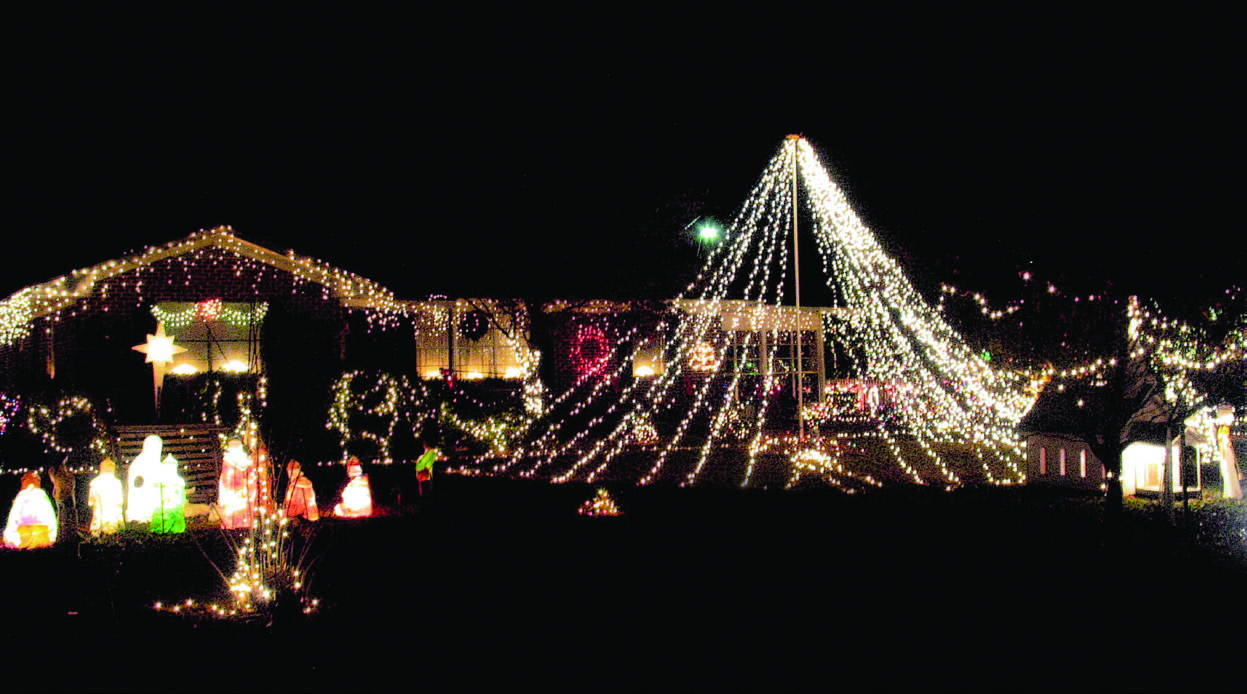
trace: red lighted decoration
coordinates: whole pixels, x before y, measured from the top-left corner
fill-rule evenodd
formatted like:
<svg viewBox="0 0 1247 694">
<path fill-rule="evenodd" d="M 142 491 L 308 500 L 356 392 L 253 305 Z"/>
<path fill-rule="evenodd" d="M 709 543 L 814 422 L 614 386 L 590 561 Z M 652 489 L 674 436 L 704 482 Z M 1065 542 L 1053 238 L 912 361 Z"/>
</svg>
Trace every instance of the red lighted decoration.
<svg viewBox="0 0 1247 694">
<path fill-rule="evenodd" d="M 213 298 L 196 303 L 196 310 L 197 316 L 204 321 L 215 321 L 220 317 L 222 308 L 222 302 L 220 298 Z"/>
<path fill-rule="evenodd" d="M 597 375 L 606 369 L 609 364 L 612 347 L 604 331 L 600 327 L 593 325 L 582 325 L 578 329 L 570 350 L 571 361 L 577 373 L 581 375 Z"/>
</svg>

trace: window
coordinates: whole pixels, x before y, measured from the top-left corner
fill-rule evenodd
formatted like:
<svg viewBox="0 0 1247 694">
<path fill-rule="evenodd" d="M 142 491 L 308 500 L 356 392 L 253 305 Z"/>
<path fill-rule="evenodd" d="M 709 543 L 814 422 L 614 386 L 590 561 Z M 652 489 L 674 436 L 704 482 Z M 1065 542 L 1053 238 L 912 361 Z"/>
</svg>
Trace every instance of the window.
<svg viewBox="0 0 1247 694">
<path fill-rule="evenodd" d="M 1066 450 L 1062 447 L 1059 452 L 1059 474 L 1062 476 L 1066 476 L 1067 472 L 1066 467 Z"/>
<path fill-rule="evenodd" d="M 1087 453 L 1086 449 L 1081 449 L 1079 452 L 1080 477 L 1086 478 L 1087 466 Z"/>
<path fill-rule="evenodd" d="M 1041 447 L 1039 451 L 1039 474 L 1043 475 L 1047 474 L 1046 465 L 1046 448 Z"/>
<path fill-rule="evenodd" d="M 186 348 L 186 352 L 178 353 L 168 371 L 175 375 L 192 375 L 196 373 L 222 371 L 240 373 L 260 371 L 259 335 L 268 306 L 265 302 L 249 303 L 222 302 L 219 298 L 196 302 L 161 302 L 151 308 L 152 315 L 166 327 L 166 334 L 173 338 L 176 345 Z"/>
</svg>

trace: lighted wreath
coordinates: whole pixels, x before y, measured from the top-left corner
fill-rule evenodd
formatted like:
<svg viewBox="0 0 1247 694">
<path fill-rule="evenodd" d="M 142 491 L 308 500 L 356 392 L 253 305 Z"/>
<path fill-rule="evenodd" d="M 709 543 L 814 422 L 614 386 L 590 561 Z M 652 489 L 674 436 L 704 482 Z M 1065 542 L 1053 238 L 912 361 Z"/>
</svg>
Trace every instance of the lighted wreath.
<svg viewBox="0 0 1247 694">
<path fill-rule="evenodd" d="M 488 316 L 485 312 L 478 310 L 474 310 L 463 315 L 460 321 L 459 330 L 461 335 L 475 342 L 483 337 L 487 332 L 489 328 Z"/>
<path fill-rule="evenodd" d="M 570 359 L 577 373 L 583 375 L 596 375 L 606 369 L 609 364 L 612 350 L 612 346 L 605 333 L 601 328 L 595 325 L 582 325 L 578 329 L 572 343 L 570 351 Z"/>
<path fill-rule="evenodd" d="M 68 396 L 60 399 L 54 407 L 42 405 L 28 407 L 27 425 L 31 432 L 40 435 L 46 450 L 70 455 L 76 451 L 92 451 L 102 456 L 106 453 L 108 436 L 104 425 L 90 400 L 82 396 Z"/>
</svg>

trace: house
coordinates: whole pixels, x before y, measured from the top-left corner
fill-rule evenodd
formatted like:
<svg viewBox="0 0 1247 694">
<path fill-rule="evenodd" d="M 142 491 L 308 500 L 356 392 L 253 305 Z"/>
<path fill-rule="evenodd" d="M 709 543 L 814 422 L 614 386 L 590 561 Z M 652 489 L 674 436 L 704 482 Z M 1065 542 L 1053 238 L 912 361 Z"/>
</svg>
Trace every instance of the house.
<svg viewBox="0 0 1247 694">
<path fill-rule="evenodd" d="M 1206 478 L 1212 478 L 1226 496 L 1239 497 L 1242 492 L 1235 492 L 1239 475 L 1235 452 L 1247 439 L 1241 432 L 1232 433 L 1234 408 L 1230 405 L 1201 408 L 1185 420 L 1184 427 L 1171 429 L 1146 413 L 1159 408 L 1150 401 L 1130 425 L 1121 462 L 1121 480 L 1124 495 L 1156 499 L 1162 492 L 1166 437 L 1171 433 L 1172 459 L 1178 461 L 1184 435 L 1186 448 L 1181 458 L 1182 464 L 1172 463 L 1170 484 L 1176 498 L 1202 496 Z M 1047 387 L 1018 427 L 1024 442 L 1027 460 L 1027 484 L 1086 490 L 1106 489 L 1106 468 L 1090 450 L 1083 433 L 1090 430 L 1097 413 L 1085 404 L 1092 400 L 1091 389 L 1099 387 L 1095 383 L 1076 382 Z"/>
<path fill-rule="evenodd" d="M 193 424 L 229 428 L 245 410 L 264 408 L 269 447 L 291 457 L 317 460 L 337 445 L 325 422 L 332 385 L 346 374 L 363 371 L 422 376 L 452 372 L 467 378 L 521 380 L 525 348 L 478 314 L 489 303 L 466 300 L 402 301 L 378 283 L 293 252 L 279 253 L 237 237 L 230 227 L 218 227 L 22 289 L 0 302 L 0 389 L 7 403 L 47 403 L 53 417 L 89 416 L 98 428 L 115 428 Z M 162 329 L 176 347 L 162 374 L 134 348 L 148 349 Z M 72 459 L 89 457 L 84 450 L 66 452 Z"/>
</svg>

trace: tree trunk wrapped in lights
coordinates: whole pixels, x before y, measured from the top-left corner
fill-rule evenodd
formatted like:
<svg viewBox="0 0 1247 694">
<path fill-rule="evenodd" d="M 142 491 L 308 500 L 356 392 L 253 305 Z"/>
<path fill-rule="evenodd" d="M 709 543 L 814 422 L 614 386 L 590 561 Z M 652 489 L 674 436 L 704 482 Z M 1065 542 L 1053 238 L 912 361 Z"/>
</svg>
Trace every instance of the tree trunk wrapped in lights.
<svg viewBox="0 0 1247 694">
<path fill-rule="evenodd" d="M 48 495 L 41 487 L 38 473 L 30 472 L 23 476 L 21 489 L 13 502 L 4 532 L 4 542 L 6 546 L 16 549 L 29 549 L 49 546 L 56 541 L 58 529 L 56 512 Z"/>
<path fill-rule="evenodd" d="M 105 459 L 100 466 L 100 474 L 89 484 L 88 500 L 92 513 L 89 529 L 94 536 L 114 533 L 123 522 L 124 491 L 121 481 L 115 476 L 115 463 L 110 459 Z"/>
</svg>

